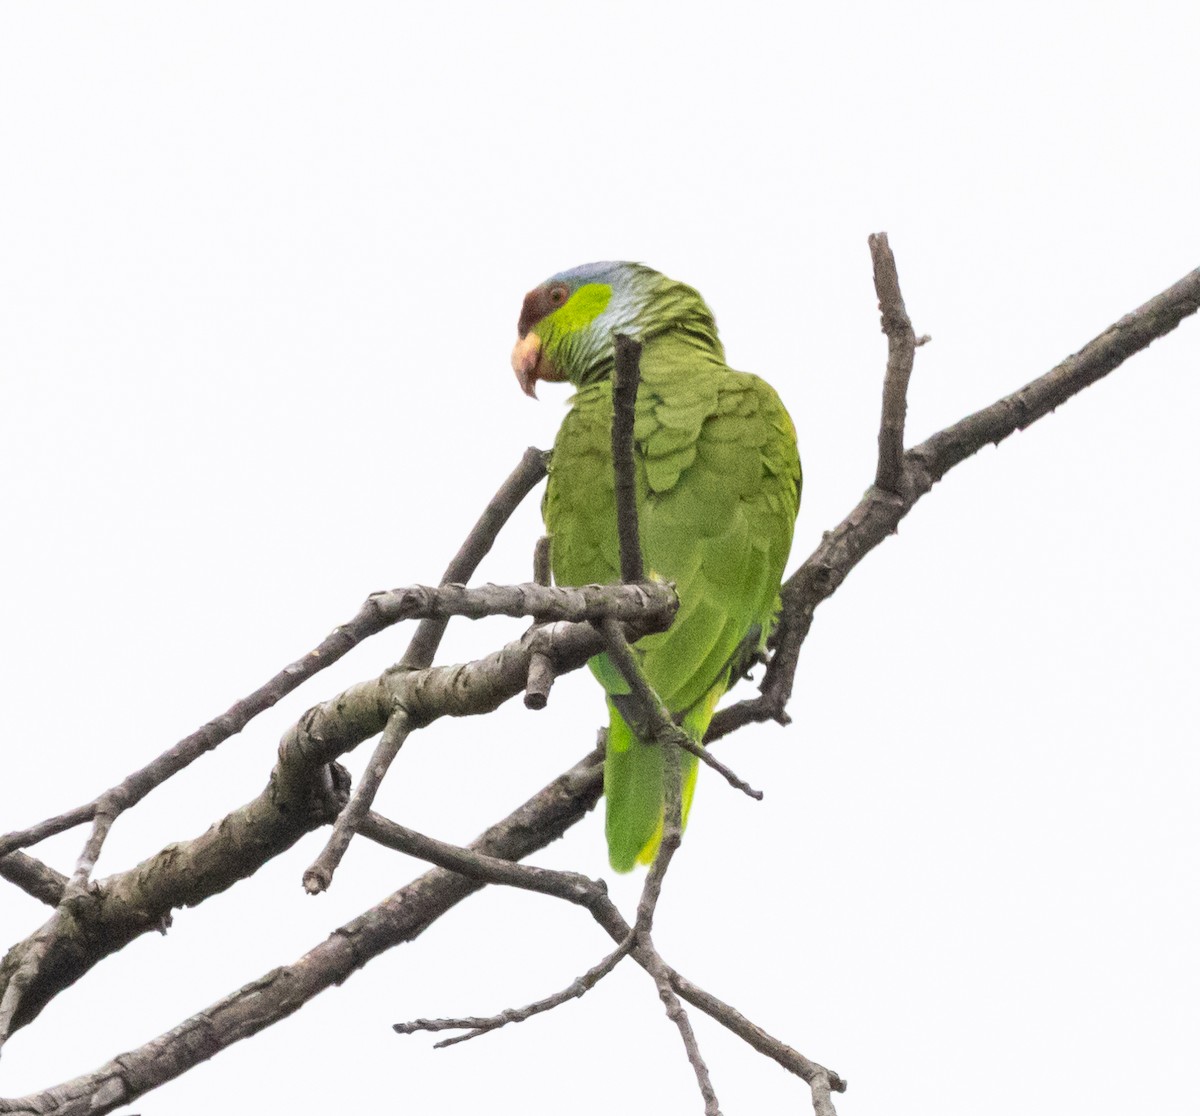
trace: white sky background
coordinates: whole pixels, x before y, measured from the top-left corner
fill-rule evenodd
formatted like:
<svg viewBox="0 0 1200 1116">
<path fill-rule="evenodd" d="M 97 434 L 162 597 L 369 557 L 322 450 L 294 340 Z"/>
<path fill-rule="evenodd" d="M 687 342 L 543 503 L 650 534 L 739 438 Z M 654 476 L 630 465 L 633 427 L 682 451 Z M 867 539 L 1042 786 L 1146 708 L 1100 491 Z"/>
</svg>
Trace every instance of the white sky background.
<svg viewBox="0 0 1200 1116">
<path fill-rule="evenodd" d="M 437 578 L 486 500 L 528 444 L 549 445 L 569 392 L 548 386 L 539 405 L 520 395 L 507 362 L 523 292 L 556 270 L 596 258 L 637 258 L 695 285 L 714 307 L 731 362 L 769 378 L 796 418 L 806 476 L 793 568 L 871 483 L 884 357 L 865 236 L 889 231 L 921 348 L 910 392 L 910 443 L 1033 378 L 1200 262 L 1195 56 L 1200 14 L 1181 3 L 734 5 L 706 17 L 690 5 L 396 5 L 234 4 L 16 4 L 0 7 L 0 338 L 5 729 L 0 832 L 89 800 L 313 646 L 372 590 Z M 1195 681 L 1200 603 L 1195 583 L 1199 322 L 1193 319 L 1046 420 L 955 470 L 820 610 L 800 663 L 791 728 L 759 727 L 721 745 L 721 756 L 767 795 L 758 805 L 706 777 L 660 908 L 655 940 L 675 966 L 850 1082 L 841 1113 L 1192 1113 L 1200 996 Z M 135 1103 L 143 1116 L 262 1111 L 698 1113 L 702 1106 L 677 1037 L 645 976 L 628 964 L 578 1004 L 445 1052 L 389 1028 L 414 1016 L 491 1013 L 564 987 L 611 945 L 581 910 L 494 888 L 270 1030 Z M 32 1092 L 96 1067 L 303 951 L 419 872 L 420 865 L 357 840 L 327 896 L 307 898 L 299 878 L 326 838 L 320 832 L 246 882 L 109 959 L 11 1041 L 0 1064 L 0 1096 Z M 387 815 L 446 839 L 466 842 L 587 751 L 602 716 L 598 686 L 582 673 L 560 681 L 542 715 L 513 702 L 485 721 L 443 723 L 410 739 L 378 801 Z M 409 631 L 375 637 L 121 819 L 103 852 L 101 877 L 199 832 L 262 788 L 281 732 L 302 710 L 397 659 Z M 807 1111 L 807 1088 L 692 1013 L 724 1112 Z M 511 523 L 478 580 L 526 580 L 539 514 L 531 499 Z M 532 862 L 607 874 L 598 812 Z M 474 658 L 516 635 L 517 621 L 453 625 L 440 660 Z M 0 935 L 5 947 L 42 923 L 45 908 L 3 884 Z M 32 850 L 68 871 L 84 836 L 80 830 Z M 641 877 L 610 881 L 628 912 Z"/>
</svg>

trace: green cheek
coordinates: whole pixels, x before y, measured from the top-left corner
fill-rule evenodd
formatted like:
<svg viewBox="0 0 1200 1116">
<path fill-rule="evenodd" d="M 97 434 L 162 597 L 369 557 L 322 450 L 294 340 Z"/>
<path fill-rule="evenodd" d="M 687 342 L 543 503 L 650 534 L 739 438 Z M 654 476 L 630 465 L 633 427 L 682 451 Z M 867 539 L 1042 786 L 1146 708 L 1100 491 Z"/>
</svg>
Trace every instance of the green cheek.
<svg viewBox="0 0 1200 1116">
<path fill-rule="evenodd" d="M 568 333 L 579 331 L 584 329 L 605 310 L 612 296 L 611 285 L 599 283 L 590 283 L 581 286 L 563 306 L 554 314 L 554 326 L 556 330 Z"/>
</svg>

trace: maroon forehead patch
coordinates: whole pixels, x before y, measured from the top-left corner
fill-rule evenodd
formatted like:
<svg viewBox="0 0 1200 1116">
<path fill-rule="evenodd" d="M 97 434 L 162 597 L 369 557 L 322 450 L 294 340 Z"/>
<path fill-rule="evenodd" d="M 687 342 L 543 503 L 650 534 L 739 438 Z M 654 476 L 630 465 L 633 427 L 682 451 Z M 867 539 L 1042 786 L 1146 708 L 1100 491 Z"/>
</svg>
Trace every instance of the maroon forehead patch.
<svg viewBox="0 0 1200 1116">
<path fill-rule="evenodd" d="M 518 337 L 524 338 L 531 328 L 565 303 L 570 292 L 564 284 L 556 283 L 538 287 L 528 293 L 525 297 L 518 323 Z"/>
</svg>

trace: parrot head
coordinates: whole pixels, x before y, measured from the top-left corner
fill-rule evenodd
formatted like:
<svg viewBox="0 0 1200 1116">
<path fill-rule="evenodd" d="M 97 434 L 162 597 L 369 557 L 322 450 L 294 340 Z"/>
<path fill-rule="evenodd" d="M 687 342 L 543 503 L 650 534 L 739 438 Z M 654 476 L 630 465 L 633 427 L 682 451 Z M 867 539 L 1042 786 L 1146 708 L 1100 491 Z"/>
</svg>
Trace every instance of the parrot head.
<svg viewBox="0 0 1200 1116">
<path fill-rule="evenodd" d="M 639 263 L 609 261 L 581 265 L 553 276 L 526 294 L 518 322 L 518 339 L 512 354 L 512 367 L 524 392 L 534 398 L 536 381 L 568 381 L 579 387 L 611 376 L 613 361 L 613 335 L 620 332 L 642 342 L 669 329 L 681 328 L 720 351 L 715 324 L 710 310 L 695 290 Z"/>
</svg>

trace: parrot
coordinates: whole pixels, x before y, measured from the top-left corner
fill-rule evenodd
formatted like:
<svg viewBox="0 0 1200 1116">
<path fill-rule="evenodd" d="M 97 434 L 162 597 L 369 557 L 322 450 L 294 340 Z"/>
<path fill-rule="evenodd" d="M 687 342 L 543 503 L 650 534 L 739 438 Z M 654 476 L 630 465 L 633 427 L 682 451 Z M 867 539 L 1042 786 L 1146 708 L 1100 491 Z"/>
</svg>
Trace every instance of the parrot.
<svg viewBox="0 0 1200 1116">
<path fill-rule="evenodd" d="M 795 427 L 774 389 L 759 377 L 729 368 L 712 313 L 696 290 L 637 262 L 596 262 L 561 271 L 527 293 L 522 304 L 511 365 L 524 392 L 536 398 L 536 382 L 569 382 L 575 390 L 551 451 L 542 509 L 554 581 L 561 586 L 621 582 L 611 438 L 615 333 L 640 342 L 640 382 L 634 414 L 634 462 L 640 542 L 646 575 L 674 584 L 680 607 L 668 630 L 638 639 L 633 650 L 647 681 L 689 738 L 701 744 L 718 702 L 745 669 L 745 648 L 761 653 L 778 610 L 780 586 L 799 506 L 802 479 Z M 661 842 L 665 803 L 663 748 L 638 739 L 621 709 L 631 687 L 603 652 L 588 662 L 606 692 L 610 720 L 604 762 L 605 829 L 610 863 L 619 873 L 653 861 Z M 698 760 L 682 751 L 682 811 L 685 824 L 695 789 Z"/>
</svg>

